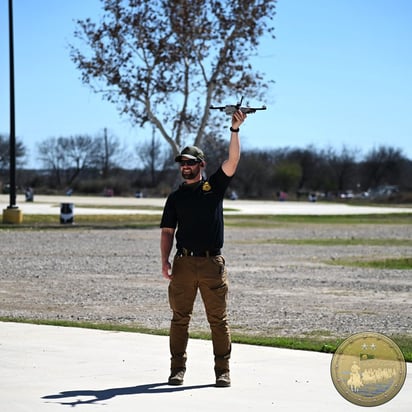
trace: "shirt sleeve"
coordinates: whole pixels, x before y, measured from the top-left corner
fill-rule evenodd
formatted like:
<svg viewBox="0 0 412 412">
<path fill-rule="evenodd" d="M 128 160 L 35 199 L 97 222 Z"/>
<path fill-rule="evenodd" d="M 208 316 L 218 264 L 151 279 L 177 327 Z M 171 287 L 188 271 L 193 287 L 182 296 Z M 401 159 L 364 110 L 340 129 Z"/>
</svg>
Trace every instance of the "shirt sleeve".
<svg viewBox="0 0 412 412">
<path fill-rule="evenodd" d="M 216 188 L 221 197 L 223 197 L 231 181 L 233 176 L 230 177 L 225 174 L 221 166 L 213 175 L 211 175 L 209 180 L 212 185 Z"/>
<path fill-rule="evenodd" d="M 177 216 L 176 209 L 174 205 L 174 199 L 173 195 L 170 195 L 167 199 L 163 212 L 160 224 L 160 228 L 174 228 L 174 230 L 177 226 Z"/>
</svg>

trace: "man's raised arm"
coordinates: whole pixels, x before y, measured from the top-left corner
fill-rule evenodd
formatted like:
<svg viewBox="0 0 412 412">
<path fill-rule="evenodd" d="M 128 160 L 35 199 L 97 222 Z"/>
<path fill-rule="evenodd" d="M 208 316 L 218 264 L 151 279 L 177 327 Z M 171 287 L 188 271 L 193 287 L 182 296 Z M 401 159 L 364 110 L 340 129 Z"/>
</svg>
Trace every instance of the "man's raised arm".
<svg viewBox="0 0 412 412">
<path fill-rule="evenodd" d="M 234 175 L 236 171 L 240 159 L 241 147 L 240 149 L 239 129 L 241 125 L 248 116 L 239 110 L 233 114 L 232 119 L 231 133 L 228 152 L 228 159 L 224 161 L 222 165 L 222 169 L 225 174 L 230 177 Z"/>
</svg>

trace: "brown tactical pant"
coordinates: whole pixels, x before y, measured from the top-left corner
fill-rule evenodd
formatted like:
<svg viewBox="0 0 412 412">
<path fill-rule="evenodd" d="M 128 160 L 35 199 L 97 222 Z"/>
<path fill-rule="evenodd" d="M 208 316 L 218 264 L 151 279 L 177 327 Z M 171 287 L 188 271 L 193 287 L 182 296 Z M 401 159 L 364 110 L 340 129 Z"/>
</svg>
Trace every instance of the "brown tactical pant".
<svg viewBox="0 0 412 412">
<path fill-rule="evenodd" d="M 169 285 L 169 301 L 173 314 L 171 322 L 170 333 L 171 368 L 186 368 L 186 349 L 189 335 L 188 330 L 196 295 L 199 288 L 205 308 L 208 321 L 211 329 L 215 364 L 215 370 L 229 371 L 229 361 L 231 350 L 231 341 L 229 328 L 227 320 L 227 295 L 228 289 L 227 274 L 224 257 L 220 255 L 211 257 L 176 256 L 173 261 L 172 272 L 172 278 Z"/>
</svg>

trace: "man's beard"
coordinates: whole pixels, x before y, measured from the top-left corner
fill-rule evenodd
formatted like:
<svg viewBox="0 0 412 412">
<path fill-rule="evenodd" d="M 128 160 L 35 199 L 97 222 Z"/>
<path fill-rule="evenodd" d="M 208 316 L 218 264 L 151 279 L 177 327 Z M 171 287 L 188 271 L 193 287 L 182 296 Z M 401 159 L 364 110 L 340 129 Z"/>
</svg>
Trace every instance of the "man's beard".
<svg viewBox="0 0 412 412">
<path fill-rule="evenodd" d="M 182 170 L 181 172 L 183 179 L 188 180 L 190 180 L 195 179 L 199 172 L 199 168 L 198 167 L 194 167 L 196 168 L 186 169 Z"/>
</svg>

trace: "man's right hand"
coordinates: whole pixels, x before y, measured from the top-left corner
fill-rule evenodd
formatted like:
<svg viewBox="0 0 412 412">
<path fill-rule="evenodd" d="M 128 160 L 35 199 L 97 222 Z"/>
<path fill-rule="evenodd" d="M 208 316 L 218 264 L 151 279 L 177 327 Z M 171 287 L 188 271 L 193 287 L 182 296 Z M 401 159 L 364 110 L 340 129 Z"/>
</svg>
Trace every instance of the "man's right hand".
<svg viewBox="0 0 412 412">
<path fill-rule="evenodd" d="M 162 270 L 162 274 L 165 279 L 171 280 L 171 265 L 169 261 L 170 252 L 171 252 L 173 244 L 173 240 L 175 231 L 175 228 L 171 228 L 163 227 L 161 230 L 161 239 L 160 244 L 161 254 Z"/>
<path fill-rule="evenodd" d="M 171 265 L 169 261 L 168 261 L 162 264 L 162 274 L 165 279 L 170 280 L 171 280 Z"/>
</svg>

